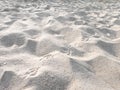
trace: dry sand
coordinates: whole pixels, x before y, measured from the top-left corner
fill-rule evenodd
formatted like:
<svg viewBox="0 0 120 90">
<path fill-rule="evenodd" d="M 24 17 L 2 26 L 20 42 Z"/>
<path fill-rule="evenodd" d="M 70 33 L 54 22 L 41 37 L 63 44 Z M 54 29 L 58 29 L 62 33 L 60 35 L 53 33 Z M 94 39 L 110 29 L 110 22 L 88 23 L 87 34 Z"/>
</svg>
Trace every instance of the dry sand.
<svg viewBox="0 0 120 90">
<path fill-rule="evenodd" d="M 90 2 L 90 0 L 85 0 L 81 1 L 77 0 L 41 0 L 37 1 L 29 0 L 14 0 L 0 0 L 0 90 L 120 90 L 120 2 Z"/>
</svg>

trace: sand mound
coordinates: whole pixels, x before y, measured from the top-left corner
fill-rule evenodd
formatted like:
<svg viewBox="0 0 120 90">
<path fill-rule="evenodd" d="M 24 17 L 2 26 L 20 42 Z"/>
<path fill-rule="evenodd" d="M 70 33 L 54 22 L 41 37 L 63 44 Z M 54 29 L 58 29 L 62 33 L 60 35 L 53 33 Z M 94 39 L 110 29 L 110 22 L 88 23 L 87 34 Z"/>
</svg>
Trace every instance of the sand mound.
<svg viewBox="0 0 120 90">
<path fill-rule="evenodd" d="M 120 87 L 118 83 L 120 82 L 120 80 L 119 79 L 115 79 L 119 77 L 120 70 L 119 65 L 119 63 L 109 59 L 105 57 L 99 56 L 101 57 L 98 57 L 88 62 L 86 63 L 88 63 L 92 66 L 94 71 L 98 77 L 103 79 L 103 80 L 109 84 L 116 90 L 118 90 Z M 103 65 L 104 62 L 104 66 L 100 66 Z"/>
</svg>

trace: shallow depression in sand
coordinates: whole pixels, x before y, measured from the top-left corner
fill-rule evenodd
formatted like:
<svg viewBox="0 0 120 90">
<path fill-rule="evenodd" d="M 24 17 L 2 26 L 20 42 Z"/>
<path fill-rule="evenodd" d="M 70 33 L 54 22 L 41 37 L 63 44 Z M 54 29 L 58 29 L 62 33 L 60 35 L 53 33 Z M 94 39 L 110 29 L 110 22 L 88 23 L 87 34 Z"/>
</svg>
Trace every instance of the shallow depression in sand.
<svg viewBox="0 0 120 90">
<path fill-rule="evenodd" d="M 25 43 L 25 38 L 24 34 L 15 33 L 11 33 L 11 34 L 6 35 L 1 38 L 0 41 L 2 45 L 6 47 L 10 47 L 14 45 L 21 46 Z"/>
</svg>

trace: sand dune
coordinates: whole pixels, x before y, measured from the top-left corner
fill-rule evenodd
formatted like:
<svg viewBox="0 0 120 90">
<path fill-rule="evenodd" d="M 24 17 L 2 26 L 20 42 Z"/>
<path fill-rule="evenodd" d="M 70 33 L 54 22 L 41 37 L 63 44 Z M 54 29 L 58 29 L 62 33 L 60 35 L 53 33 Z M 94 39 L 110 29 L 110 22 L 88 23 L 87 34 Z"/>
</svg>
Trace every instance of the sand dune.
<svg viewBox="0 0 120 90">
<path fill-rule="evenodd" d="M 0 3 L 0 90 L 120 90 L 120 60 L 120 13 L 120 2 L 114 2 L 106 0 L 102 1 L 88 0 L 52 0 L 1 0 Z"/>
</svg>

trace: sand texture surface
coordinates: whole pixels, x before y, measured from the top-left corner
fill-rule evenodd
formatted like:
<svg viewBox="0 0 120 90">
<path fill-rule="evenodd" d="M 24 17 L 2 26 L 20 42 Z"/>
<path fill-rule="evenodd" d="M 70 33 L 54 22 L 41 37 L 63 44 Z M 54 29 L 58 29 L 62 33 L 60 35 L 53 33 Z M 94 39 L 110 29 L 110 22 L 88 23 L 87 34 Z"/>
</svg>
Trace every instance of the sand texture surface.
<svg viewBox="0 0 120 90">
<path fill-rule="evenodd" d="M 0 90 L 120 90 L 120 2 L 102 2 L 102 0 L 91 2 L 91 0 L 55 0 L 8 0 L 0 0 Z"/>
</svg>

